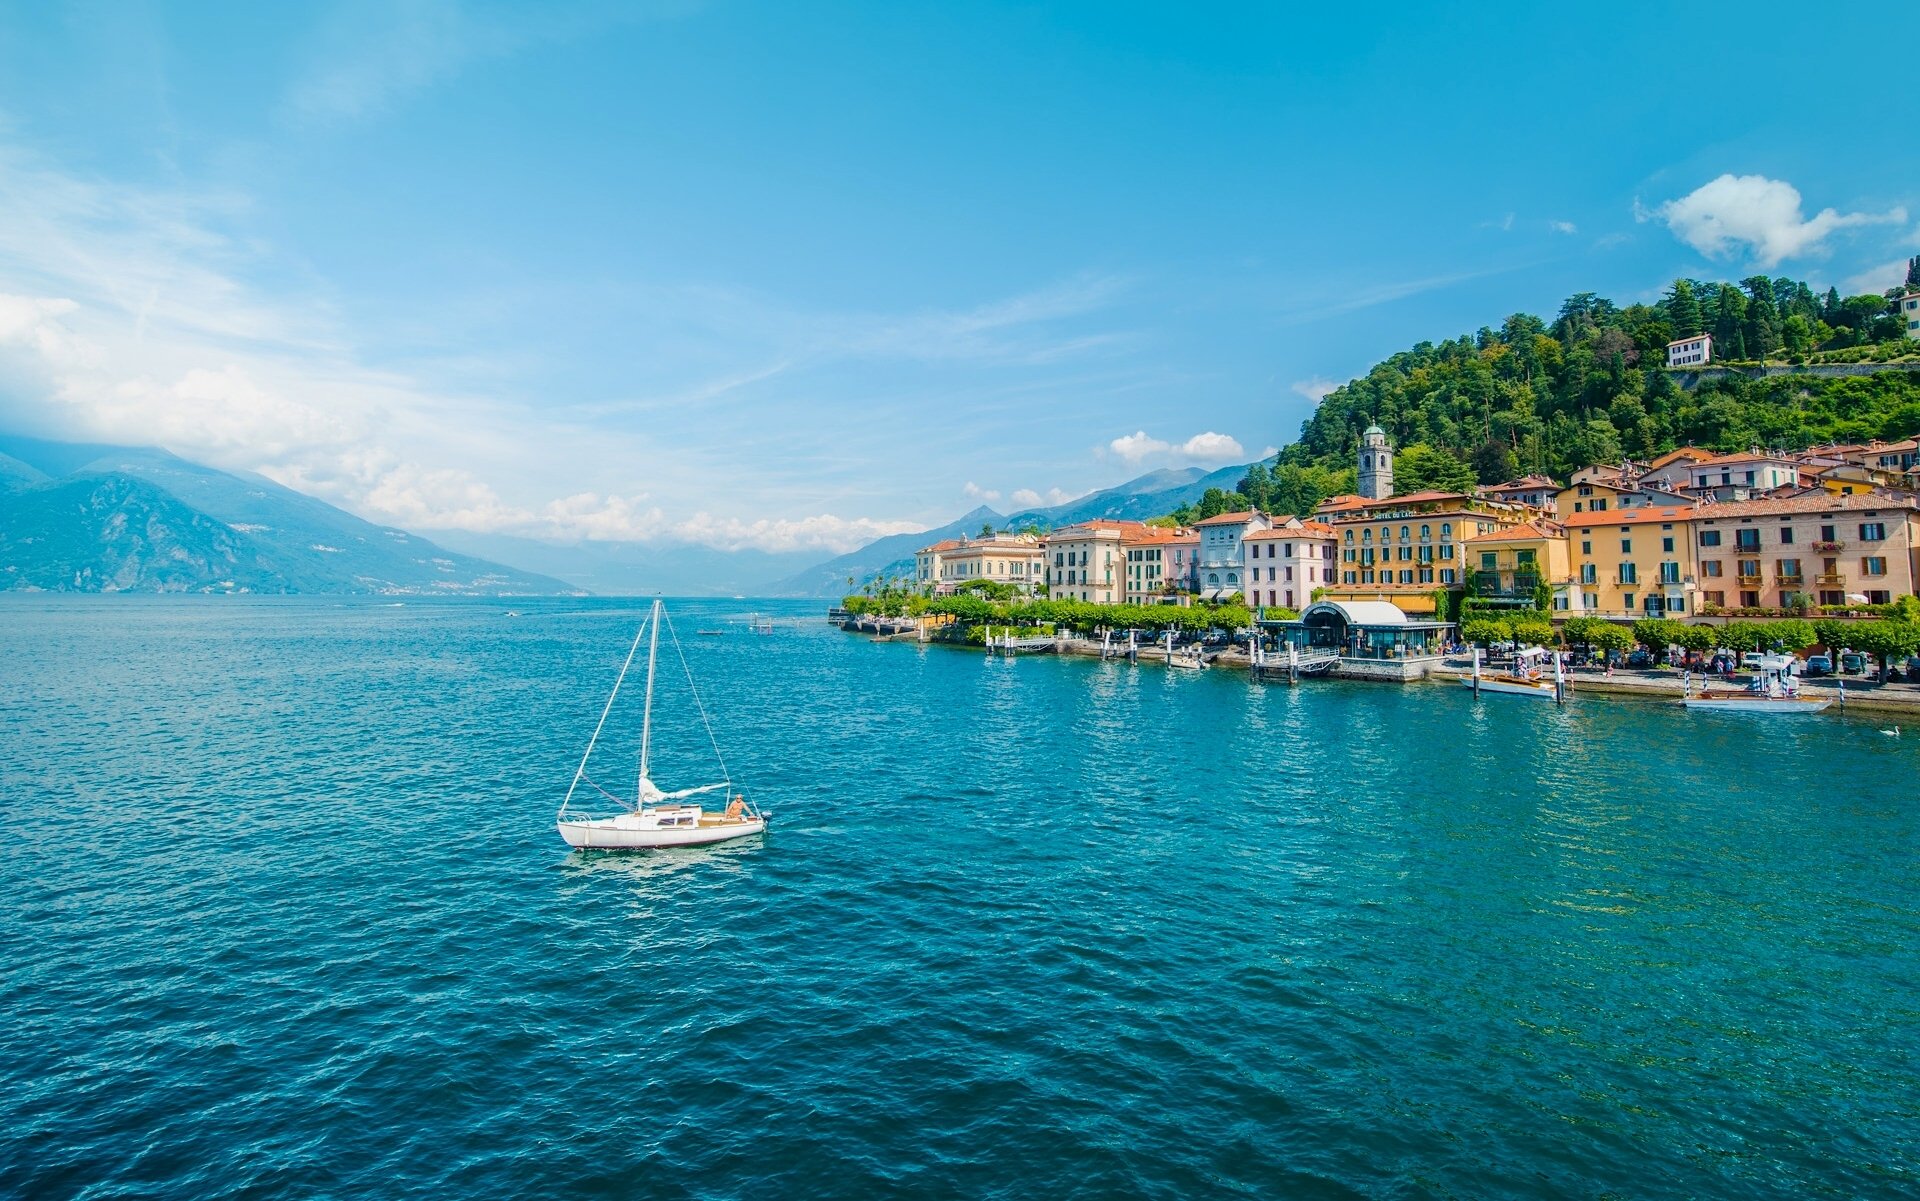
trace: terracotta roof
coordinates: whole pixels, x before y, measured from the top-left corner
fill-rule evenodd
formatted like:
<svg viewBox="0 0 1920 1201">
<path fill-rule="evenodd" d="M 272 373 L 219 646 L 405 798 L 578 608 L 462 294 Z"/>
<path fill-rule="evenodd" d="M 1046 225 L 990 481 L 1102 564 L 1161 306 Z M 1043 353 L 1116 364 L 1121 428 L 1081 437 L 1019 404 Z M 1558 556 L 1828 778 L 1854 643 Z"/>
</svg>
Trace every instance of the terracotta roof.
<svg viewBox="0 0 1920 1201">
<path fill-rule="evenodd" d="M 921 548 L 915 552 L 916 554 L 937 553 L 954 549 L 962 545 L 959 540 L 945 539 L 925 547 Z"/>
<path fill-rule="evenodd" d="M 1692 510 L 1688 517 L 1694 520 L 1715 520 L 1720 518 L 1842 511 L 1854 512 L 1868 510 L 1912 510 L 1920 507 L 1920 498 L 1887 492 L 1858 493 L 1847 495 L 1834 494 L 1818 489 L 1796 496 L 1718 503 Z"/>
<path fill-rule="evenodd" d="M 1549 477 L 1537 474 L 1531 474 L 1499 484 L 1486 486 L 1480 490 L 1487 492 L 1534 490 L 1544 487 L 1556 487 L 1555 482 Z"/>
<path fill-rule="evenodd" d="M 1355 494 L 1341 494 L 1323 500 L 1316 506 L 1315 513 L 1334 512 L 1366 504 L 1366 498 Z"/>
<path fill-rule="evenodd" d="M 1202 527 L 1235 524 L 1243 524 L 1251 520 L 1258 515 L 1256 510 L 1224 513 L 1195 522 L 1196 527 Z"/>
<path fill-rule="evenodd" d="M 1667 345 L 1671 347 L 1701 340 L 1711 340 L 1712 334 L 1703 332 L 1702 333 L 1670 341 Z"/>
<path fill-rule="evenodd" d="M 1109 533 L 1124 537 L 1149 528 L 1143 521 L 1095 519 L 1055 529 L 1047 536 L 1051 539 L 1094 537 Z"/>
<path fill-rule="evenodd" d="M 1564 537 L 1567 529 L 1558 523 L 1542 518 L 1527 522 L 1520 525 L 1467 538 L 1465 542 L 1521 541 Z"/>
<path fill-rule="evenodd" d="M 1143 526 L 1139 529 L 1125 533 L 1122 540 L 1125 545 L 1170 544 L 1189 540 L 1197 541 L 1197 535 L 1192 535 L 1180 530 L 1150 526 Z"/>
<path fill-rule="evenodd" d="M 1570 529 L 1586 529 L 1600 527 L 1690 521 L 1707 514 L 1707 509 L 1689 506 L 1647 506 L 1600 513 L 1583 513 L 1571 515 L 1564 524 Z"/>
<path fill-rule="evenodd" d="M 1330 539 L 1336 536 L 1334 530 L 1323 522 L 1303 522 L 1297 527 L 1281 527 L 1247 534 L 1242 541 L 1263 541 L 1305 538 L 1321 538 Z"/>
<path fill-rule="evenodd" d="M 1694 461 L 1693 467 L 1705 467 L 1727 465 L 1739 463 L 1768 461 L 1791 462 L 1786 456 L 1763 452 L 1737 452 Z"/>
<path fill-rule="evenodd" d="M 1649 470 L 1662 468 L 1681 458 L 1697 461 L 1713 458 L 1713 452 L 1689 445 L 1676 448 L 1652 460 L 1647 466 Z"/>
<path fill-rule="evenodd" d="M 1379 500 L 1368 500 L 1356 497 L 1357 503 L 1342 507 L 1350 509 L 1366 509 L 1388 507 L 1452 499 L 1471 500 L 1476 498 L 1462 493 L 1428 490 Z"/>
</svg>

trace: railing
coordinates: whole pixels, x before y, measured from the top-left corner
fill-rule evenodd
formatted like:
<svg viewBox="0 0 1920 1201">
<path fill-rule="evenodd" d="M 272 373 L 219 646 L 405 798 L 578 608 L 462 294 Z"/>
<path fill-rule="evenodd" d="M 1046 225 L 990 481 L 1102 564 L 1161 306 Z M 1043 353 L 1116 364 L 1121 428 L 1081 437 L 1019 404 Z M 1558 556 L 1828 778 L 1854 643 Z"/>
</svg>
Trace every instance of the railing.
<svg viewBox="0 0 1920 1201">
<path fill-rule="evenodd" d="M 1811 544 L 1812 550 L 1817 553 L 1838 553 L 1844 549 L 1845 543 L 1838 541 L 1817 541 Z"/>
<path fill-rule="evenodd" d="M 1845 578 L 1842 573 L 1834 572 L 1821 572 L 1814 577 L 1818 584 L 1837 587 L 1845 585 Z"/>
<path fill-rule="evenodd" d="M 1798 573 L 1789 574 L 1784 572 L 1777 575 L 1776 580 L 1777 584 L 1782 587 L 1801 587 L 1804 583 L 1805 577 Z"/>
<path fill-rule="evenodd" d="M 1742 585 L 1753 586 L 1758 586 L 1762 584 L 1763 578 L 1761 574 L 1757 573 L 1739 573 L 1736 577 L 1738 583 Z"/>
</svg>

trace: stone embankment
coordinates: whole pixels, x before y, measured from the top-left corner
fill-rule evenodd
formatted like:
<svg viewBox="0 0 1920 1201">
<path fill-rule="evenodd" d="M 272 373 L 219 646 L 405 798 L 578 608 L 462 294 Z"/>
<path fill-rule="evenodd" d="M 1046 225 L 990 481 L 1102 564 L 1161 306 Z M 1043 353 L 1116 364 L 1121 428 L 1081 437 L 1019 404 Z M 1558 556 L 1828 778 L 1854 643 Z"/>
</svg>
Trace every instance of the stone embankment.
<svg viewBox="0 0 1920 1201">
<path fill-rule="evenodd" d="M 1668 669 L 1617 669 L 1609 675 L 1599 668 L 1575 668 L 1570 677 L 1574 694 L 1598 694 L 1637 697 L 1650 700 L 1676 700 L 1684 694 L 1681 672 Z M 1920 712 L 1920 685 L 1901 683 L 1880 684 L 1857 678 L 1820 677 L 1801 681 L 1803 696 L 1841 700 L 1847 708 L 1911 712 Z M 1470 660 L 1452 658 L 1434 672 L 1433 678 L 1448 681 L 1472 676 Z M 1717 687 L 1744 686 L 1752 677 L 1741 672 L 1730 682 L 1723 676 L 1707 677 Z M 1703 677 L 1696 671 L 1693 682 L 1696 689 L 1702 685 Z"/>
</svg>

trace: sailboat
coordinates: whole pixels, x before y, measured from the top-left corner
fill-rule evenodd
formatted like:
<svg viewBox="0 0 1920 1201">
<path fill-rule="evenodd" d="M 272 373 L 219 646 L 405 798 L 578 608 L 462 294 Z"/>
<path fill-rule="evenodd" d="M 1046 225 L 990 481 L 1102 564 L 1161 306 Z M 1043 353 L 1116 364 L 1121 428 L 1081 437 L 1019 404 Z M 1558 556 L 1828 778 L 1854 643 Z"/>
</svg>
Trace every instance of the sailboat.
<svg viewBox="0 0 1920 1201">
<path fill-rule="evenodd" d="M 660 600 L 655 599 L 649 618 L 635 637 L 558 814 L 556 827 L 566 844 L 577 849 L 639 849 L 706 844 L 763 833 L 770 819 L 735 791 L 692 675 Z M 662 791 L 652 780 L 651 740 L 654 691 L 660 631 L 665 624 L 723 776 L 722 781 L 670 791 Z M 638 780 L 631 803 L 608 792 L 586 776 L 586 767 L 643 637 L 649 641 Z M 573 809 L 574 796 L 583 782 L 618 807 L 618 811 L 601 815 Z M 718 791 L 731 798 L 723 811 L 712 811 L 686 799 Z"/>
</svg>

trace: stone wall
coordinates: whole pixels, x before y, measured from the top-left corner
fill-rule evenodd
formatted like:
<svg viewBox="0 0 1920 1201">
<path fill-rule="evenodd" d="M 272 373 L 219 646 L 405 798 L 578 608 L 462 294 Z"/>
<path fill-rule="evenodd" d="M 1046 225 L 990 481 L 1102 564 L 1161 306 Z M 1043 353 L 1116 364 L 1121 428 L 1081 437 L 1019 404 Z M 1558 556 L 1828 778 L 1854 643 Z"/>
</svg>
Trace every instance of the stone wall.
<svg viewBox="0 0 1920 1201">
<path fill-rule="evenodd" d="M 1745 367 L 1733 366 L 1669 369 L 1685 389 L 1691 390 L 1704 382 L 1736 375 L 1755 379 L 1793 375 L 1831 378 L 1868 375 L 1891 371 L 1900 372 L 1920 372 L 1920 362 L 1896 362 L 1891 363 L 1779 365 Z"/>
<path fill-rule="evenodd" d="M 1374 680 L 1392 682 L 1406 682 L 1425 678 L 1443 662 L 1439 657 L 1423 657 L 1389 660 L 1380 660 L 1343 657 L 1332 673 L 1337 678 Z"/>
</svg>

